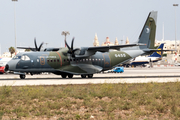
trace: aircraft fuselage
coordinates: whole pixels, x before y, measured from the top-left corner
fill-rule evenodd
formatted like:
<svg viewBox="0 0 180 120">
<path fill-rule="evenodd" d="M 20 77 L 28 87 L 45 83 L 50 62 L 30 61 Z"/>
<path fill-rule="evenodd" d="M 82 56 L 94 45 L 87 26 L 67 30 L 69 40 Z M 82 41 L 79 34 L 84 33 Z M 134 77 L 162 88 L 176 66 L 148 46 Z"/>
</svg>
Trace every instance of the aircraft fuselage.
<svg viewBox="0 0 180 120">
<path fill-rule="evenodd" d="M 128 52 L 117 51 L 103 52 L 105 53 L 99 52 L 95 52 L 97 53 L 93 55 L 88 57 L 82 57 L 80 58 L 72 57 L 69 55 L 63 53 L 66 53 L 67 49 L 65 50 L 60 51 L 56 52 L 32 52 L 34 53 L 30 52 L 21 53 L 17 54 L 15 58 L 14 58 L 9 62 L 8 63 L 10 67 L 9 68 L 10 71 L 19 72 L 29 72 L 33 73 L 38 72 L 51 72 L 60 75 L 64 73 L 80 75 L 83 74 L 93 74 L 102 71 L 108 70 L 117 65 L 120 64 L 125 61 L 130 59 L 135 56 L 136 58 L 136 54 L 134 54 L 134 56 L 128 54 Z M 138 56 L 140 52 L 138 50 L 137 54 Z M 133 52 L 129 52 L 130 53 L 132 53 Z"/>
</svg>

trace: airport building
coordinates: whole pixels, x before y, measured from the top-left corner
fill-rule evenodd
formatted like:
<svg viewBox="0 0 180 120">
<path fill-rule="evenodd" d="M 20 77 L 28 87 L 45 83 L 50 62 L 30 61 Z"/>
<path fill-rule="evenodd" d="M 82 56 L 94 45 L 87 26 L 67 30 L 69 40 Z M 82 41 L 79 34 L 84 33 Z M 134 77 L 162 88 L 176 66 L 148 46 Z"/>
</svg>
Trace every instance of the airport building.
<svg viewBox="0 0 180 120">
<path fill-rule="evenodd" d="M 109 37 L 106 37 L 105 43 L 104 41 L 101 46 L 108 46 L 115 45 L 119 45 L 119 43 L 117 37 L 116 38 L 114 44 L 112 41 L 111 43 Z M 93 46 L 99 46 L 99 43 L 98 38 L 96 33 L 95 36 Z M 127 36 L 125 43 L 125 44 L 129 44 L 129 40 Z M 121 44 L 123 44 L 122 42 Z"/>
<path fill-rule="evenodd" d="M 161 43 L 166 43 L 164 44 L 164 50 L 174 50 L 177 49 L 177 54 L 180 54 L 180 40 L 176 40 L 176 45 L 175 45 L 175 40 L 162 40 L 162 41 L 159 41 L 157 40 L 155 41 L 155 46 L 159 46 Z M 171 54 L 171 52 L 167 52 L 168 54 Z M 176 46 L 176 47 L 175 46 Z"/>
<path fill-rule="evenodd" d="M 5 52 L 1 55 L 0 56 L 1 57 L 6 58 L 10 58 L 11 57 L 11 53 L 9 52 Z M 25 50 L 17 50 L 17 54 L 21 52 L 25 52 Z M 13 53 L 12 56 L 13 58 L 15 55 L 15 53 Z"/>
</svg>

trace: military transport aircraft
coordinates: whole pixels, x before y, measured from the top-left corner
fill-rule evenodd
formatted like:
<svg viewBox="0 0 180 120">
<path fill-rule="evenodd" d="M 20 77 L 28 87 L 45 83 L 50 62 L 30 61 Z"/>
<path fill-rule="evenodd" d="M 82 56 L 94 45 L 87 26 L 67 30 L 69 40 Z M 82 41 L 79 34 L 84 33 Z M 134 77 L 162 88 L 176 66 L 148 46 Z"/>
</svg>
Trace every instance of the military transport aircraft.
<svg viewBox="0 0 180 120">
<path fill-rule="evenodd" d="M 157 13 L 157 11 L 154 11 L 150 12 L 146 21 L 140 34 L 137 42 L 133 44 L 121 45 L 111 46 L 89 47 L 74 48 L 73 44 L 74 42 L 74 37 L 72 40 L 71 46 L 69 46 L 65 39 L 65 43 L 67 47 L 63 48 L 61 48 L 57 51 L 53 51 L 49 52 L 45 51 L 41 52 L 30 52 L 20 53 L 16 55 L 13 59 L 6 64 L 5 70 L 8 71 L 8 70 L 13 72 L 16 74 L 20 75 L 20 79 L 25 79 L 26 75 L 27 74 L 24 73 L 29 72 L 32 74 L 38 72 L 50 72 L 63 77 L 61 78 L 67 78 L 65 77 L 72 78 L 74 74 L 75 75 L 81 75 L 82 78 L 92 78 L 94 73 L 99 73 L 97 72 L 105 71 L 111 69 L 119 64 L 121 64 L 130 60 L 131 59 L 143 54 L 148 54 L 158 50 L 154 50 L 154 45 L 156 29 Z M 115 49 L 113 50 L 111 52 L 111 49 Z"/>
</svg>

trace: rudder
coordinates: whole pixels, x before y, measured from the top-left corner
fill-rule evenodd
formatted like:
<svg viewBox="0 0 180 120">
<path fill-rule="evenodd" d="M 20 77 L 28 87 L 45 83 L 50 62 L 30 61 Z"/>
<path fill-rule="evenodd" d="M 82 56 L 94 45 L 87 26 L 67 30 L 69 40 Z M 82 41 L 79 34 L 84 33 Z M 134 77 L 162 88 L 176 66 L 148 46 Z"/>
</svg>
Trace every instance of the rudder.
<svg viewBox="0 0 180 120">
<path fill-rule="evenodd" d="M 147 19 L 141 32 L 139 36 L 139 37 L 138 43 L 147 44 L 139 47 L 141 48 L 139 49 L 149 49 L 147 48 L 152 49 L 154 49 L 154 46 L 156 31 L 157 15 L 157 11 L 151 11 L 149 14 Z"/>
</svg>

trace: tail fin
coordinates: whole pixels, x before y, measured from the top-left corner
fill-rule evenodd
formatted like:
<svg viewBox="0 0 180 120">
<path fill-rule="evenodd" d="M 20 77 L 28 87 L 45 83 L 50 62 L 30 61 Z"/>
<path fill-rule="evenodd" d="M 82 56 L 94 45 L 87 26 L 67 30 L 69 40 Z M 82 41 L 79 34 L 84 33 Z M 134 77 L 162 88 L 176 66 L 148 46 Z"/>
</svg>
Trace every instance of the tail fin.
<svg viewBox="0 0 180 120">
<path fill-rule="evenodd" d="M 156 29 L 157 15 L 157 11 L 151 11 L 149 14 L 147 19 L 141 32 L 139 38 L 138 43 L 147 44 L 144 46 L 140 46 L 140 49 L 149 49 L 147 48 L 151 49 L 154 49 L 154 45 L 155 39 Z"/>
<path fill-rule="evenodd" d="M 159 51 L 160 52 L 154 52 L 148 57 L 162 57 L 163 52 Z M 164 44 L 163 42 L 157 49 L 159 50 L 163 50 Z"/>
</svg>

